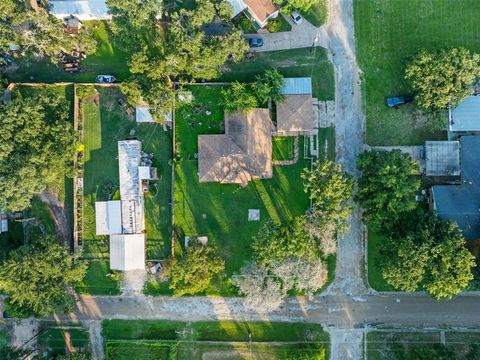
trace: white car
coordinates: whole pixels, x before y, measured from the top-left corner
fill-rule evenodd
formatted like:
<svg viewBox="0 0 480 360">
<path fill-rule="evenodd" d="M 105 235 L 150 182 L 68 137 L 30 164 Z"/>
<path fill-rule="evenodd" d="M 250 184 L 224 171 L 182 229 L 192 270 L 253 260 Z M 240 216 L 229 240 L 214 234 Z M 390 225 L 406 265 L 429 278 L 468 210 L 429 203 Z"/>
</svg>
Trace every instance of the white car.
<svg viewBox="0 0 480 360">
<path fill-rule="evenodd" d="M 112 83 L 116 81 L 116 79 L 114 76 L 110 75 L 97 75 L 96 78 L 96 82 L 99 83 Z"/>
<path fill-rule="evenodd" d="M 294 23 L 298 25 L 302 23 L 303 22 L 303 18 L 302 17 L 296 10 L 292 11 L 291 15 L 290 15 Z"/>
</svg>

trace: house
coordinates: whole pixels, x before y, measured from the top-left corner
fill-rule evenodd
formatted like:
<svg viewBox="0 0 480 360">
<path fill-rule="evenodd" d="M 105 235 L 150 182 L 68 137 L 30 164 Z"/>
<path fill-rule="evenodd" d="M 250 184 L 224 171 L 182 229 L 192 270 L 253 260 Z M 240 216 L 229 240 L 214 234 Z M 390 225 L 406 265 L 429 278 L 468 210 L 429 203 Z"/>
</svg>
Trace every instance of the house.
<svg viewBox="0 0 480 360">
<path fill-rule="evenodd" d="M 217 182 L 225 184 L 240 184 L 245 187 L 253 179 L 263 179 L 272 177 L 272 132 L 274 128 L 268 109 L 257 108 L 247 113 L 240 112 L 225 116 L 225 133 L 218 135 L 199 135 L 198 140 L 199 182 Z"/>
<path fill-rule="evenodd" d="M 465 99 L 454 109 L 449 109 L 449 131 L 454 132 L 476 132 L 480 131 L 480 96 L 470 96 Z"/>
<path fill-rule="evenodd" d="M 71 16 L 64 18 L 65 30 L 68 34 L 73 35 L 78 34 L 83 26 L 83 25 L 78 18 L 73 15 L 69 15 Z"/>
<path fill-rule="evenodd" d="M 107 5 L 106 4 L 106 0 L 49 0 L 50 10 L 49 10 L 51 14 L 58 18 L 63 19 L 67 18 L 73 15 L 79 20 L 83 21 L 88 20 L 104 20 L 111 19 L 111 15 L 109 14 Z"/>
<path fill-rule="evenodd" d="M 145 228 L 144 193 L 148 188 L 148 181 L 157 179 L 156 169 L 151 166 L 151 156 L 142 153 L 142 143 L 137 140 L 118 141 L 118 150 L 120 193 L 120 200 L 100 201 L 95 203 L 96 221 L 96 235 L 110 235 L 110 269 L 125 271 L 145 269 L 145 243 L 146 239 Z"/>
<path fill-rule="evenodd" d="M 272 0 L 228 0 L 234 9 L 233 18 L 241 15 L 239 14 L 245 14 L 249 18 L 253 20 L 254 26 L 259 29 L 265 27 L 270 19 L 276 18 L 278 15 L 278 8 L 274 5 Z"/>
<path fill-rule="evenodd" d="M 314 127 L 314 120 L 313 103 L 311 78 L 307 77 L 305 78 L 286 78 L 282 91 L 285 96 L 285 100 L 277 104 L 277 131 L 276 135 L 281 136 L 286 136 L 309 135 Z"/>
<path fill-rule="evenodd" d="M 480 136 L 462 136 L 460 139 L 460 159 L 461 173 L 460 180 L 457 185 L 438 185 L 431 188 L 432 201 L 431 208 L 437 211 L 438 215 L 443 218 L 455 221 L 463 232 L 464 235 L 467 240 L 473 240 L 480 239 L 480 158 L 478 154 L 480 153 Z"/>
</svg>

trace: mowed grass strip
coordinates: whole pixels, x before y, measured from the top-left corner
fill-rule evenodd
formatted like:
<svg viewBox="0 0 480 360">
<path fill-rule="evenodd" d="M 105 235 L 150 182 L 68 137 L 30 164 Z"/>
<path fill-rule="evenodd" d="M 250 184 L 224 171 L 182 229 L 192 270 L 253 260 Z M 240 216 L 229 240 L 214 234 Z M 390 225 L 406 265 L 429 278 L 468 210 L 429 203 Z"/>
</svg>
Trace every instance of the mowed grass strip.
<svg viewBox="0 0 480 360">
<path fill-rule="evenodd" d="M 223 74 L 221 75 L 220 80 L 225 81 L 230 81 L 251 82 L 255 80 L 255 76 L 262 73 L 267 69 L 272 68 L 277 68 L 279 72 L 286 77 L 312 77 L 313 96 L 321 100 L 333 100 L 335 95 L 333 66 L 327 57 L 327 53 L 326 49 L 319 47 L 314 48 L 306 48 L 255 53 L 253 58 L 244 60 L 236 64 L 229 63 L 224 68 Z"/>
<path fill-rule="evenodd" d="M 393 109 L 386 108 L 385 97 L 409 94 L 409 89 L 404 77 L 404 71 L 409 59 L 422 49 L 432 51 L 449 47 L 463 47 L 476 52 L 480 52 L 480 23 L 478 19 L 480 15 L 480 3 L 476 0 L 437 0 L 433 1 L 417 0 L 391 1 L 367 0 L 354 0 L 355 28 L 358 60 L 363 73 L 363 89 L 367 122 L 367 144 L 372 145 L 415 145 L 423 143 L 427 139 L 440 139 L 445 137 L 444 132 L 431 132 L 425 125 L 425 118 L 412 104 Z"/>
<path fill-rule="evenodd" d="M 292 160 L 294 157 L 294 149 L 295 137 L 286 137 L 276 136 L 272 138 L 273 156 L 273 161 Z"/>
</svg>

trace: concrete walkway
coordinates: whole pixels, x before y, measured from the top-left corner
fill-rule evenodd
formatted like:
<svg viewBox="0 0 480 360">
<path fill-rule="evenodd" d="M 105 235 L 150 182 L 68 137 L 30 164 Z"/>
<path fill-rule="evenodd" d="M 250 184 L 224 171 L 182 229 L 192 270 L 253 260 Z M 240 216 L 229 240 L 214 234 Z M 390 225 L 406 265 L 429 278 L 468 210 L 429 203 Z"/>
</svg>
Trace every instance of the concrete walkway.
<svg viewBox="0 0 480 360">
<path fill-rule="evenodd" d="M 304 48 L 316 46 L 328 47 L 328 42 L 327 25 L 324 25 L 318 28 L 313 25 L 304 19 L 302 23 L 298 25 L 294 23 L 289 17 L 280 14 L 292 25 L 292 30 L 287 32 L 271 33 L 245 34 L 245 38 L 262 38 L 264 41 L 264 46 L 257 48 L 251 48 L 252 51 L 257 52 L 261 52 L 283 50 L 298 48 Z"/>
</svg>

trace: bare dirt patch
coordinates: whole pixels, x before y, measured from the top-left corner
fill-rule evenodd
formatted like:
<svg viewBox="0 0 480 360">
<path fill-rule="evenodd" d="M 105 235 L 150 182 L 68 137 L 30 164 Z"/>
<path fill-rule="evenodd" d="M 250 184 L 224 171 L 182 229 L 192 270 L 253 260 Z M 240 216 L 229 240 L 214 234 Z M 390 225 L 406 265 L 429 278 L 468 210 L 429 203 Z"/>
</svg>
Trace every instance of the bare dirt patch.
<svg viewBox="0 0 480 360">
<path fill-rule="evenodd" d="M 54 223 L 56 233 L 61 241 L 65 244 L 70 245 L 72 241 L 72 233 L 70 223 L 70 216 L 67 210 L 64 206 L 59 200 L 57 195 L 49 190 L 47 190 L 39 195 L 39 199 L 48 207 Z"/>
</svg>

